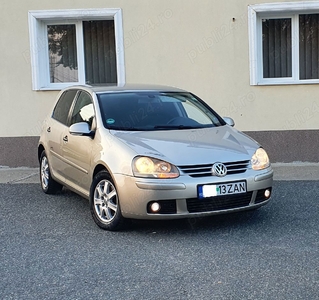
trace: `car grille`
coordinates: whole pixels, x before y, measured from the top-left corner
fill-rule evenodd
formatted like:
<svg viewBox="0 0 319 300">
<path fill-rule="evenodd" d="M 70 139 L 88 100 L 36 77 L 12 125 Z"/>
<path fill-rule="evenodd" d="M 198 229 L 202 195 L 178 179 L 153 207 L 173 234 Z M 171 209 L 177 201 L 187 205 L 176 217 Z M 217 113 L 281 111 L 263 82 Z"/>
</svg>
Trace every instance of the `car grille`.
<svg viewBox="0 0 319 300">
<path fill-rule="evenodd" d="M 252 194 L 254 192 L 246 192 L 248 193 L 223 196 L 210 197 L 203 199 L 194 198 L 186 199 L 187 204 L 187 208 L 190 214 L 191 213 L 206 212 L 223 210 L 244 207 L 249 205 L 251 200 Z"/>
<path fill-rule="evenodd" d="M 194 165 L 178 166 L 178 167 L 183 173 L 187 174 L 192 177 L 203 177 L 212 176 L 212 169 L 213 163 L 211 164 L 198 165 Z M 250 161 L 248 160 L 244 160 L 246 161 L 228 162 L 227 162 L 222 163 L 226 166 L 228 175 L 244 173 L 247 169 L 249 165 Z"/>
</svg>

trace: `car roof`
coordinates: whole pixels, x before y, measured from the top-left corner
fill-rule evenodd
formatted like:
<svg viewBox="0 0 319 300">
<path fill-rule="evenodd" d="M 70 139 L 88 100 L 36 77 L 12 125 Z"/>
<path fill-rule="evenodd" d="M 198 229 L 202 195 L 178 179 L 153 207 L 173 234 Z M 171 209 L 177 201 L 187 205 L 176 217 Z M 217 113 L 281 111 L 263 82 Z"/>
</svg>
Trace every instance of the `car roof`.
<svg viewBox="0 0 319 300">
<path fill-rule="evenodd" d="M 134 91 L 134 92 L 138 91 L 140 92 L 145 91 L 176 92 L 186 92 L 185 90 L 174 87 L 162 85 L 139 84 L 126 84 L 124 85 L 100 85 L 92 86 L 88 85 L 78 86 L 69 87 L 69 89 L 72 88 L 80 88 L 90 90 L 98 94 L 102 93 L 121 92 L 130 92 Z"/>
</svg>

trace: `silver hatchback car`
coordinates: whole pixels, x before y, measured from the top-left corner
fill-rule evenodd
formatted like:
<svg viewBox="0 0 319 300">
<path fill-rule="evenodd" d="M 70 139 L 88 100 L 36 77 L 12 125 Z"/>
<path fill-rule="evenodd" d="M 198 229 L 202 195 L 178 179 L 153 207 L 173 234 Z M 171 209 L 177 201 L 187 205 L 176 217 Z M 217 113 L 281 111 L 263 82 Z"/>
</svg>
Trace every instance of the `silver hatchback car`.
<svg viewBox="0 0 319 300">
<path fill-rule="evenodd" d="M 184 90 L 162 86 L 135 86 L 109 87 L 74 86 L 60 92 L 57 102 L 44 123 L 38 146 L 41 185 L 44 193 L 57 193 L 65 186 L 89 200 L 92 216 L 97 225 L 103 229 L 114 230 L 120 229 L 126 219 L 169 219 L 197 217 L 259 208 L 269 202 L 271 196 L 273 180 L 273 171 L 266 152 L 260 145 L 249 137 L 233 128 L 235 122 L 230 118 L 222 118 L 202 100 L 195 95 Z"/>
</svg>

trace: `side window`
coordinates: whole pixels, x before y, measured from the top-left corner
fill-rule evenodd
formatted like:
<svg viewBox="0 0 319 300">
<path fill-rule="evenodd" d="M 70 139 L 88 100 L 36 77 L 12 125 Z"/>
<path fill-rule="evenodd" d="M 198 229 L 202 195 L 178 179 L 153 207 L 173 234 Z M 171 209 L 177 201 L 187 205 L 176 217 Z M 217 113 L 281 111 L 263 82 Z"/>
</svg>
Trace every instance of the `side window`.
<svg viewBox="0 0 319 300">
<path fill-rule="evenodd" d="M 85 92 L 81 92 L 77 100 L 76 101 L 74 108 L 72 112 L 70 125 L 81 122 L 85 122 L 89 124 L 89 125 L 91 129 L 93 119 L 94 117 L 94 110 L 92 100 L 90 95 Z"/>
<path fill-rule="evenodd" d="M 65 125 L 67 125 L 67 121 L 70 109 L 71 106 L 74 98 L 77 92 L 77 90 L 69 90 L 62 94 L 56 105 L 52 115 L 52 118 L 60 122 Z"/>
</svg>

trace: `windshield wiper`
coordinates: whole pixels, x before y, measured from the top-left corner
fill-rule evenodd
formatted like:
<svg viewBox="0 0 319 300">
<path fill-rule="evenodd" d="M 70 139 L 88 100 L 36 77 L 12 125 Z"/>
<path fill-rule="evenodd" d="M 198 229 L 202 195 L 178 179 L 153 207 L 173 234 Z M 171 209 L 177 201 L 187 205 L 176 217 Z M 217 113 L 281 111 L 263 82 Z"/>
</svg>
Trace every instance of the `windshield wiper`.
<svg viewBox="0 0 319 300">
<path fill-rule="evenodd" d="M 123 127 L 117 126 L 109 125 L 108 124 L 107 129 L 112 130 L 127 131 L 145 131 L 146 129 L 139 127 Z"/>
<path fill-rule="evenodd" d="M 200 129 L 213 127 L 217 127 L 216 125 L 212 124 L 208 124 L 206 125 L 201 125 L 195 126 L 197 125 L 192 126 L 188 125 L 158 125 L 154 126 L 154 129 L 176 129 L 180 130 L 185 129 Z"/>
<path fill-rule="evenodd" d="M 193 126 L 177 125 L 158 125 L 154 126 L 154 129 L 191 129 L 200 128 L 202 127 Z"/>
</svg>

